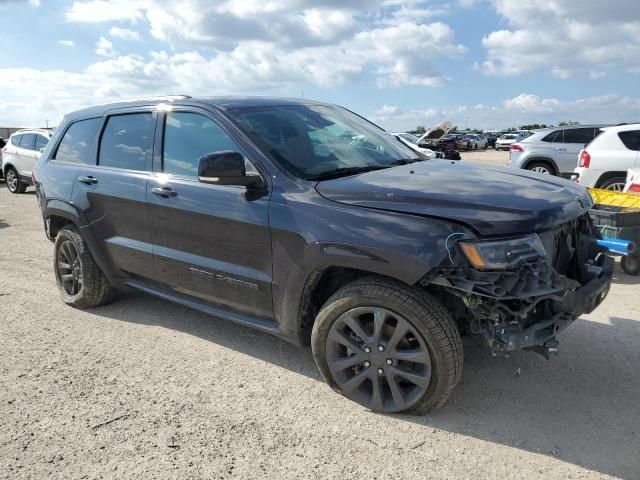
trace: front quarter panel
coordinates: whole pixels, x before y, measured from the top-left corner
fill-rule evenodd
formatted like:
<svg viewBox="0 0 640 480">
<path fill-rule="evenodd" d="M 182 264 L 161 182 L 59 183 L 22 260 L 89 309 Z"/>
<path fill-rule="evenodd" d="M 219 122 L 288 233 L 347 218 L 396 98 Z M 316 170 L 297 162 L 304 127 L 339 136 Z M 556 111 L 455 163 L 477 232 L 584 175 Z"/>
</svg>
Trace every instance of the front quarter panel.
<svg viewBox="0 0 640 480">
<path fill-rule="evenodd" d="M 274 312 L 283 329 L 295 331 L 299 328 L 300 304 L 306 284 L 314 274 L 329 267 L 341 267 L 357 269 L 391 277 L 410 285 L 415 283 L 434 267 L 439 265 L 448 257 L 447 246 L 451 247 L 454 233 L 457 240 L 474 236 L 465 228 L 447 221 L 342 204 L 328 200 L 318 194 L 313 187 L 301 186 L 295 190 L 275 188 L 271 199 L 270 220 L 274 264 L 273 279 Z"/>
</svg>

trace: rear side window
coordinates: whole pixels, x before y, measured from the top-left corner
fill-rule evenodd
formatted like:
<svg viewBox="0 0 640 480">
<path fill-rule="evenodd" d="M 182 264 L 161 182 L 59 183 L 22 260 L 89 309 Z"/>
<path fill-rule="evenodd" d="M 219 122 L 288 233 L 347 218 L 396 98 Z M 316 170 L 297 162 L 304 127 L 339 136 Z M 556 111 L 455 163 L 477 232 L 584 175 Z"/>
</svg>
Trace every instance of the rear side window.
<svg viewBox="0 0 640 480">
<path fill-rule="evenodd" d="M 559 130 L 549 134 L 542 139 L 542 141 L 546 142 L 557 143 L 563 143 L 563 136 L 564 132 L 563 130 Z"/>
<path fill-rule="evenodd" d="M 579 128 L 573 129 L 565 130 L 564 135 L 564 143 L 581 144 L 586 144 L 591 142 L 594 138 L 596 134 L 597 129 L 591 128 Z"/>
<path fill-rule="evenodd" d="M 11 144 L 17 147 L 19 146 L 22 136 L 23 135 L 15 135 L 11 137 Z"/>
<path fill-rule="evenodd" d="M 119 115 L 109 117 L 101 139 L 98 164 L 102 166 L 134 170 L 145 170 L 146 160 L 151 153 L 152 145 L 152 128 L 153 118 L 152 113 L 136 113 Z"/>
<path fill-rule="evenodd" d="M 69 162 L 94 164 L 94 149 L 95 141 L 101 122 L 101 118 L 93 118 L 75 122 L 66 131 L 59 145 L 54 160 Z"/>
<path fill-rule="evenodd" d="M 39 151 L 43 148 L 45 148 L 48 142 L 48 139 L 42 135 L 36 135 L 35 146 L 35 151 Z"/>
<path fill-rule="evenodd" d="M 23 149 L 34 150 L 35 134 L 23 134 L 20 143 L 19 147 Z"/>
<path fill-rule="evenodd" d="M 634 131 L 629 131 L 619 132 L 618 135 L 625 146 L 627 148 L 631 150 L 640 151 L 640 130 L 636 130 Z"/>
<path fill-rule="evenodd" d="M 215 122 L 199 114 L 184 112 L 168 112 L 166 119 L 164 136 L 163 171 L 170 174 L 191 177 L 197 177 L 199 159 L 206 154 L 224 150 L 236 151 L 240 150 L 237 146 Z"/>
</svg>

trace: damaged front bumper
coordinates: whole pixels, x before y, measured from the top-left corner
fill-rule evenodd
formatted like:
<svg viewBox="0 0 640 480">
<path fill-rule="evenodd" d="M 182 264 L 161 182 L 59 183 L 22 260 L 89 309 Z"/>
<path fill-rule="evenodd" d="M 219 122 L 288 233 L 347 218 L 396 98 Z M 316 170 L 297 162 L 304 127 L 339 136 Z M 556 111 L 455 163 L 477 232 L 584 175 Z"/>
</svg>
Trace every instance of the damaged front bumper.
<svg viewBox="0 0 640 480">
<path fill-rule="evenodd" d="M 590 313 L 605 299 L 609 290 L 614 267 L 614 260 L 605 254 L 606 250 L 598 246 L 589 224 L 586 220 L 568 225 L 546 234 L 545 244 L 549 257 L 525 264 L 516 269 L 507 271 L 481 271 L 468 266 L 447 266 L 436 270 L 423 283 L 444 290 L 449 308 L 460 324 L 467 324 L 471 332 L 485 337 L 493 355 L 505 355 L 514 350 L 527 349 L 547 356 L 558 351 L 557 334 L 582 315 Z"/>
</svg>

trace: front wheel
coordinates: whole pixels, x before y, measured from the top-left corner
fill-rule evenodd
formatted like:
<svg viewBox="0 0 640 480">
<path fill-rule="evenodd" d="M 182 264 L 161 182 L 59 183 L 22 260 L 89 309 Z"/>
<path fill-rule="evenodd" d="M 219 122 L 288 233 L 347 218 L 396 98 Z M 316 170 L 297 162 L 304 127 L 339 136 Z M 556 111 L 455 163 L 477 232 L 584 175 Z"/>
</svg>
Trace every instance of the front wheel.
<svg viewBox="0 0 640 480">
<path fill-rule="evenodd" d="M 316 319 L 312 334 L 312 346 L 314 358 L 324 378 L 335 391 L 376 412 L 395 413 L 401 412 L 423 414 L 445 403 L 459 380 L 462 372 L 463 352 L 459 331 L 451 316 L 439 302 L 421 289 L 378 277 L 368 277 L 356 281 L 338 290 L 323 306 Z"/>
<path fill-rule="evenodd" d="M 623 256 L 621 260 L 621 267 L 624 272 L 629 275 L 638 276 L 640 273 L 640 258 L 633 256 Z"/>
</svg>

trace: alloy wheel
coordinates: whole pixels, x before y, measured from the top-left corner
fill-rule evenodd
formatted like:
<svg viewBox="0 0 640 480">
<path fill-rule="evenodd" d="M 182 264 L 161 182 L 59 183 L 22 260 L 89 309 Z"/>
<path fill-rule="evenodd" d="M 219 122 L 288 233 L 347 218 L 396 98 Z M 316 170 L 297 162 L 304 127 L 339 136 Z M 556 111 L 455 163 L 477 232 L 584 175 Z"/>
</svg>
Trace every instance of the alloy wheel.
<svg viewBox="0 0 640 480">
<path fill-rule="evenodd" d="M 543 166 L 537 166 L 530 169 L 530 170 L 537 173 L 546 174 L 550 174 L 550 173 L 549 169 Z"/>
<path fill-rule="evenodd" d="M 606 190 L 608 190 L 616 192 L 623 192 L 623 191 L 625 187 L 625 183 L 612 183 L 606 187 Z"/>
<path fill-rule="evenodd" d="M 6 177 L 7 186 L 11 192 L 16 192 L 18 188 L 18 178 L 14 170 L 10 168 L 7 172 Z"/>
<path fill-rule="evenodd" d="M 339 389 L 349 398 L 375 411 L 394 412 L 405 410 L 416 404 L 426 392 L 429 386 L 432 372 L 430 355 L 426 343 L 415 327 L 403 317 L 386 309 L 377 307 L 357 307 L 343 314 L 332 325 L 327 339 L 326 352 L 328 367 Z"/>
<path fill-rule="evenodd" d="M 71 296 L 77 295 L 81 291 L 83 278 L 82 273 L 82 269 L 77 249 L 74 243 L 70 240 L 66 240 L 60 244 L 57 254 L 56 263 L 56 272 L 59 278 L 61 284 L 67 294 Z"/>
</svg>

